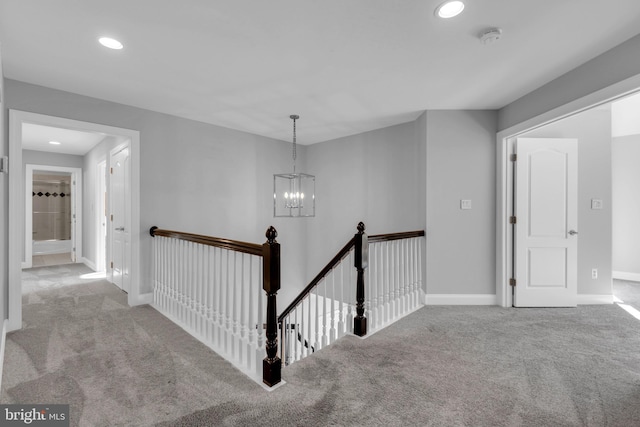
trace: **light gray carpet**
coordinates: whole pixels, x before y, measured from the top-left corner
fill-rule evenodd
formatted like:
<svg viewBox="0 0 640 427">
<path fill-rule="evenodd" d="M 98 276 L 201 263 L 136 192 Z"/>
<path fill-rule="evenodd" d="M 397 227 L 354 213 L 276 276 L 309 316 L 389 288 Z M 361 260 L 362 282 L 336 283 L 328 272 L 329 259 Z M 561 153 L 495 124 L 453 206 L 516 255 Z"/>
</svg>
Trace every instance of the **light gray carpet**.
<svg viewBox="0 0 640 427">
<path fill-rule="evenodd" d="M 426 307 L 365 340 L 349 336 L 307 358 L 283 369 L 286 385 L 268 393 L 148 306 L 126 308 L 126 295 L 104 281 L 40 291 L 24 299 L 25 328 L 8 336 L 1 398 L 3 402 L 40 403 L 70 403 L 72 426 L 214 426 L 218 425 L 271 426 L 379 425 L 384 426 L 640 426 L 640 322 L 617 306 L 585 306 L 574 309 L 505 309 L 494 307 Z"/>
</svg>

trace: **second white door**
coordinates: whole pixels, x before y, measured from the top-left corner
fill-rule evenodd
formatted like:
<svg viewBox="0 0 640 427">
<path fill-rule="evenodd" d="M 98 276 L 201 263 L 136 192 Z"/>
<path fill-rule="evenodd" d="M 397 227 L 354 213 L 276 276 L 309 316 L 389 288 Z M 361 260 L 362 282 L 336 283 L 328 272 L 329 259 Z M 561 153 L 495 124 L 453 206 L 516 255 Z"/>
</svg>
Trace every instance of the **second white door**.
<svg viewBox="0 0 640 427">
<path fill-rule="evenodd" d="M 110 158 L 110 218 L 111 244 L 111 272 L 112 282 L 125 291 L 129 293 L 130 285 L 130 280 L 128 260 L 130 259 L 130 228 L 128 211 L 129 171 L 129 146 L 112 151 Z"/>
<path fill-rule="evenodd" d="M 516 218 L 515 233 L 515 274 L 514 307 L 558 307 L 577 306 L 577 244 L 578 240 L 577 217 L 577 191 L 578 143 L 577 139 L 537 138 L 519 138 L 516 142 L 516 179 L 515 214 Z"/>
</svg>

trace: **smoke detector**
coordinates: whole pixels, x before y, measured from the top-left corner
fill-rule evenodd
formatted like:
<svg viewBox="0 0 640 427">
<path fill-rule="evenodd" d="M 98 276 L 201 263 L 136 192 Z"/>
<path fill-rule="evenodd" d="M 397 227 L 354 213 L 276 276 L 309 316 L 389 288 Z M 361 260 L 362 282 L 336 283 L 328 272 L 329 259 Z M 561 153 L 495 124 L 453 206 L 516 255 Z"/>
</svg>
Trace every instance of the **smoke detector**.
<svg viewBox="0 0 640 427">
<path fill-rule="evenodd" d="M 482 43 L 486 45 L 494 43 L 502 38 L 502 29 L 498 28 L 488 28 L 480 33 L 479 37 Z"/>
</svg>

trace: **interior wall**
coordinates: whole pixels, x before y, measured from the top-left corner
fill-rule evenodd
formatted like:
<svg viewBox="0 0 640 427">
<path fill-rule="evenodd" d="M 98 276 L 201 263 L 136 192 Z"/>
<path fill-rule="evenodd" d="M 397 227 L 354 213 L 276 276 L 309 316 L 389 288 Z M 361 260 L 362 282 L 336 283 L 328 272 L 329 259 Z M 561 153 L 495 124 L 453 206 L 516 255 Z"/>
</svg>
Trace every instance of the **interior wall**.
<svg viewBox="0 0 640 427">
<path fill-rule="evenodd" d="M 623 43 L 520 98 L 499 110 L 498 130 L 504 130 L 558 107 L 566 104 L 629 78 L 640 75 L 640 34 Z"/>
<path fill-rule="evenodd" d="M 0 323 L 8 317 L 8 308 L 7 304 L 8 298 L 8 241 L 7 237 L 0 239 Z M 0 159 L 8 155 L 8 128 L 5 123 L 8 123 L 8 113 L 5 109 L 5 97 L 4 84 L 5 80 L 3 74 L 1 45 L 0 48 Z M 8 236 L 8 174 L 0 171 L 0 235 L 4 236 Z"/>
<path fill-rule="evenodd" d="M 613 236 L 612 241 L 613 251 L 613 269 L 615 277 L 640 281 L 640 145 L 640 134 L 635 134 L 614 138 L 612 146 L 612 164 L 613 172 L 612 176 Z"/>
<path fill-rule="evenodd" d="M 449 294 L 496 295 L 495 257 L 496 233 L 495 217 L 496 195 L 496 163 L 495 142 L 497 127 L 497 111 L 450 111 L 439 110 L 426 112 L 426 182 L 427 272 L 427 294 Z M 471 201 L 471 210 L 461 210 L 462 199 Z"/>
<path fill-rule="evenodd" d="M 600 108 L 586 111 L 526 133 L 520 136 L 543 138 L 578 138 L 578 294 L 611 295 L 612 265 L 611 257 L 612 245 L 612 199 L 611 195 L 612 181 L 611 154 L 611 108 Z M 591 208 L 591 199 L 603 200 L 603 208 L 599 210 Z M 593 268 L 598 269 L 598 278 L 593 280 L 591 274 Z"/>
<path fill-rule="evenodd" d="M 425 229 L 424 206 L 425 196 L 424 155 L 424 139 L 420 140 L 414 122 L 398 125 L 308 146 L 308 172 L 316 176 L 316 217 L 306 221 L 308 238 L 307 257 L 307 283 L 317 274 L 357 231 L 357 224 L 361 221 L 365 222 L 367 234 L 378 234 Z"/>
<path fill-rule="evenodd" d="M 266 229 L 273 224 L 279 232 L 278 241 L 282 244 L 283 274 L 283 288 L 279 294 L 279 306 L 296 295 L 305 273 L 303 260 L 305 235 L 304 222 L 273 218 L 272 174 L 290 170 L 290 143 L 146 110 L 7 79 L 7 108 L 44 114 L 140 131 L 140 181 L 141 279 L 141 293 L 151 292 L 151 237 L 148 232 L 151 226 L 180 230 L 258 243 L 264 243 Z M 283 118 L 283 126 L 291 126 L 286 114 Z M 306 148 L 300 147 L 300 158 L 305 156 Z"/>
</svg>

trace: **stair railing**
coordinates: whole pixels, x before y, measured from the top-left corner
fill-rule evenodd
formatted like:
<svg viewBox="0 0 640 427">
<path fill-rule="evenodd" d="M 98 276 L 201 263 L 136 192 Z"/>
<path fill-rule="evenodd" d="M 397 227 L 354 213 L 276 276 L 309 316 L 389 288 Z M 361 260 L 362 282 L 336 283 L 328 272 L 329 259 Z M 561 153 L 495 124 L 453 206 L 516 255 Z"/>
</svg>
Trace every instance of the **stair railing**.
<svg viewBox="0 0 640 427">
<path fill-rule="evenodd" d="M 422 284 L 422 247 L 425 234 L 423 230 L 400 233 L 366 236 L 364 223 L 360 222 L 357 227 L 358 231 L 279 316 L 281 352 L 283 363 L 289 365 L 334 342 L 346 334 L 352 333 L 361 337 L 378 330 L 414 311 L 422 305 L 424 292 Z"/>
<path fill-rule="evenodd" d="M 229 361 L 248 376 L 271 387 L 281 382 L 281 361 L 277 354 L 277 322 L 276 299 L 280 284 L 280 249 L 275 228 L 271 227 L 266 232 L 267 241 L 262 245 L 221 238 L 161 229 L 154 226 L 149 230 L 153 239 L 153 279 L 154 289 L 153 307 Z M 261 326 L 266 316 L 266 334 Z M 266 357 L 260 362 L 266 351 Z"/>
</svg>

